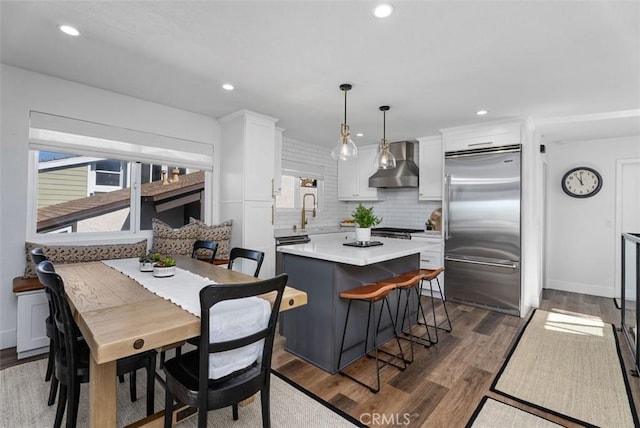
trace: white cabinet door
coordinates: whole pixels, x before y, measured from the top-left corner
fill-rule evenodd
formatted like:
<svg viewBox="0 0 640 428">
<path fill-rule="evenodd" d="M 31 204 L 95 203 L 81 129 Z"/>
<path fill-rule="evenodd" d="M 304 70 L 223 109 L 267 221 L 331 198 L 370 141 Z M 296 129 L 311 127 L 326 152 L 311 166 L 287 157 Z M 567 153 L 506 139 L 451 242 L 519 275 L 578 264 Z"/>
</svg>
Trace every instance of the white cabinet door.
<svg viewBox="0 0 640 428">
<path fill-rule="evenodd" d="M 378 189 L 376 188 L 369 187 L 369 177 L 374 174 L 376 170 L 373 165 L 375 157 L 377 153 L 377 146 L 370 146 L 368 147 L 364 147 L 359 150 L 358 163 L 358 196 L 359 200 L 378 200 Z"/>
<path fill-rule="evenodd" d="M 272 188 L 275 169 L 274 162 L 275 140 L 276 134 L 274 121 L 247 115 L 246 120 L 245 129 L 244 171 L 243 178 L 245 183 L 244 188 L 244 200 L 260 200 L 264 201 L 272 199 Z"/>
<path fill-rule="evenodd" d="M 282 172 L 281 174 L 282 162 L 282 155 L 283 133 L 284 129 L 277 127 L 275 129 L 274 154 L 274 167 L 273 196 L 280 195 L 281 193 L 281 180 Z"/>
<path fill-rule="evenodd" d="M 443 161 L 442 138 L 440 135 L 435 137 L 427 137 L 419 139 L 419 200 L 442 200 L 443 167 Z"/>
<path fill-rule="evenodd" d="M 18 293 L 17 318 L 17 344 L 16 349 L 19 359 L 43 353 L 48 352 L 49 343 L 49 339 L 46 335 L 45 325 L 45 321 L 49 313 L 48 302 L 44 290 Z"/>
<path fill-rule="evenodd" d="M 522 143 L 522 122 L 503 122 L 498 123 L 452 128 L 442 130 L 444 141 L 445 152 L 486 148 L 497 147 Z"/>
<path fill-rule="evenodd" d="M 338 200 L 354 200 L 357 196 L 358 191 L 357 190 L 358 185 L 357 174 L 358 172 L 357 159 L 350 159 L 343 161 L 338 161 Z"/>
<path fill-rule="evenodd" d="M 248 201 L 244 203 L 243 226 L 243 247 L 264 252 L 265 256 L 260 272 L 259 277 L 263 279 L 272 278 L 275 274 L 275 249 L 272 220 L 273 212 L 273 203 L 261 201 Z M 255 269 L 255 265 L 250 262 L 243 264 L 242 272 L 252 275 Z"/>
<path fill-rule="evenodd" d="M 368 186 L 368 178 L 376 172 L 373 164 L 376 154 L 377 146 L 366 146 L 358 148 L 358 158 L 344 161 L 338 161 L 338 199 L 348 201 L 372 201 L 380 199 L 377 188 L 372 188 Z"/>
</svg>

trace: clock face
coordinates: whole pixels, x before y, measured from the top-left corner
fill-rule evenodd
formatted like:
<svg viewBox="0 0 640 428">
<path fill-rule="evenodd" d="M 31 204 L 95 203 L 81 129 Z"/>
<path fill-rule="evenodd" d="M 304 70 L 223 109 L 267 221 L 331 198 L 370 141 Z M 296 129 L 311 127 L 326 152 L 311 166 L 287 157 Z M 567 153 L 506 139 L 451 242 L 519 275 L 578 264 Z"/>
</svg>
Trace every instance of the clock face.
<svg viewBox="0 0 640 428">
<path fill-rule="evenodd" d="M 580 198 L 584 198 L 592 196 L 599 192 L 602 186 L 602 177 L 596 170 L 586 167 L 578 167 L 572 169 L 565 173 L 562 179 L 562 190 L 570 196 Z"/>
</svg>

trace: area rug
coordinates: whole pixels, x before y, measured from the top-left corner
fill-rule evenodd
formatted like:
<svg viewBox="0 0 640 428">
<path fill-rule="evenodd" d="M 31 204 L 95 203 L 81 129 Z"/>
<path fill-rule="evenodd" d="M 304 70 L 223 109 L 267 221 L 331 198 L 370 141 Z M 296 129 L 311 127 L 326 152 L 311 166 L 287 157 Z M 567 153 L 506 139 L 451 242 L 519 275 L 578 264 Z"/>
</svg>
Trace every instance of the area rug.
<svg viewBox="0 0 640 428">
<path fill-rule="evenodd" d="M 52 426 L 55 417 L 56 405 L 49 407 L 46 403 L 50 384 L 44 381 L 47 360 L 45 359 L 11 367 L 0 371 L 0 399 L 3 405 L 0 427 L 26 428 Z M 271 380 L 271 421 L 273 427 L 303 427 L 307 428 L 345 427 L 364 426 L 355 419 L 339 411 L 329 404 L 300 387 L 292 387 L 292 382 L 280 375 L 274 374 Z M 117 418 L 117 426 L 121 427 L 146 417 L 145 380 L 146 376 L 144 370 L 139 370 L 137 378 L 138 400 L 132 404 L 129 398 L 129 380 L 123 383 L 118 383 L 117 390 L 118 413 Z M 231 408 L 210 411 L 208 415 L 208 427 L 219 427 L 250 428 L 262 426 L 260 399 L 258 395 L 253 403 L 239 407 L 239 420 L 233 422 Z M 89 409 L 88 384 L 82 384 L 77 427 L 88 426 Z M 155 411 L 164 409 L 164 388 L 156 382 Z M 197 427 L 197 416 L 193 415 L 176 426 L 185 427 Z"/>
<path fill-rule="evenodd" d="M 568 312 L 536 310 L 527 322 L 491 387 L 493 391 L 576 423 L 588 426 L 633 427 L 638 426 L 638 417 L 624 371 L 622 358 L 614 326 L 603 322 L 598 318 Z"/>
<path fill-rule="evenodd" d="M 555 428 L 563 426 L 533 414 L 493 399 L 485 395 L 465 427 L 470 428 L 485 428 L 508 427 L 547 428 Z"/>
</svg>

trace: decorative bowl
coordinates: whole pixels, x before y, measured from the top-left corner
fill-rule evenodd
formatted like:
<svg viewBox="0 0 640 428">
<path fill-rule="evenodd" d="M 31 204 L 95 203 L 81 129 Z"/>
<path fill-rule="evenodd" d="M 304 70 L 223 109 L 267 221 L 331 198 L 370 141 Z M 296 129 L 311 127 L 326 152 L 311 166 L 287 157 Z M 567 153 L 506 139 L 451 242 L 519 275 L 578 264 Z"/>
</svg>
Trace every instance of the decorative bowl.
<svg viewBox="0 0 640 428">
<path fill-rule="evenodd" d="M 153 269 L 153 276 L 156 277 L 169 277 L 174 275 L 176 271 L 176 267 L 175 266 L 165 267 L 154 266 Z"/>
<path fill-rule="evenodd" d="M 139 270 L 142 272 L 152 272 L 154 268 L 153 263 L 151 262 L 140 262 L 139 266 Z"/>
</svg>

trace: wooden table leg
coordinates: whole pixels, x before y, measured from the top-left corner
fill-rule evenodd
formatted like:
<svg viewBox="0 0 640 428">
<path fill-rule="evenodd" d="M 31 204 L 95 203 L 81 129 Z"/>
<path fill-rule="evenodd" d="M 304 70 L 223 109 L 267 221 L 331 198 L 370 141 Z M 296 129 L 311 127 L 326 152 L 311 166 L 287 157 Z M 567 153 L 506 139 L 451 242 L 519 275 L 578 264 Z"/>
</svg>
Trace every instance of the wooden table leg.
<svg viewBox="0 0 640 428">
<path fill-rule="evenodd" d="M 116 427 L 116 371 L 117 361 L 112 361 L 101 364 L 97 364 L 92 356 L 90 359 L 90 387 L 89 391 L 90 403 L 90 426 L 94 428 L 112 427 Z"/>
</svg>

